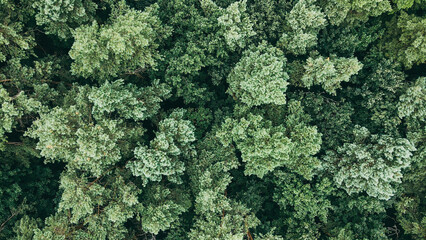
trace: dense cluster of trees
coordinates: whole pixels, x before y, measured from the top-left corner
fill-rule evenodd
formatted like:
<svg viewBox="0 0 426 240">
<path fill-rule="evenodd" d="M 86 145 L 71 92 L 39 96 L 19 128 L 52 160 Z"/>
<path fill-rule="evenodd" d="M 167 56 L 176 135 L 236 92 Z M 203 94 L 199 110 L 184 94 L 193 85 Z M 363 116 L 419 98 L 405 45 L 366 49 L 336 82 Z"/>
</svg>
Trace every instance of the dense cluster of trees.
<svg viewBox="0 0 426 240">
<path fill-rule="evenodd" d="M 330 239 L 336 240 L 375 239 L 426 239 L 426 26 L 426 0 L 76 0 L 0 0 L 0 239 L 42 240 L 89 239 L 239 240 Z"/>
</svg>

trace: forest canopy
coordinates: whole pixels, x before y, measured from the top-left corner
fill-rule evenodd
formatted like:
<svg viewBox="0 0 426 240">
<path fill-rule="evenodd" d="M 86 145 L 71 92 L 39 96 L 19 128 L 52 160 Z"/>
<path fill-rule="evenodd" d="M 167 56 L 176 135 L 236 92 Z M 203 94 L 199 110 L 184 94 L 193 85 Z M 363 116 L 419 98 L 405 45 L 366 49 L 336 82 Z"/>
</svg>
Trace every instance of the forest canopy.
<svg viewBox="0 0 426 240">
<path fill-rule="evenodd" d="M 0 0 L 0 239 L 33 240 L 100 240 L 104 239 L 181 240 L 313 240 L 318 239 L 345 240 L 426 239 L 426 0 Z"/>
</svg>

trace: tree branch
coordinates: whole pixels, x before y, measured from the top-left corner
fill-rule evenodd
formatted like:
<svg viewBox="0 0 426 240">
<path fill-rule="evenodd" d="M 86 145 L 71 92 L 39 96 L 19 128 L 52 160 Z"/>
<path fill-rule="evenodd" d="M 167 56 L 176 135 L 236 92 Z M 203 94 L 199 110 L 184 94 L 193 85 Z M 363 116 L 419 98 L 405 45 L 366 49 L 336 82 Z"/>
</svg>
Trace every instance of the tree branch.
<svg viewBox="0 0 426 240">
<path fill-rule="evenodd" d="M 17 211 L 13 213 L 12 214 L 6 221 L 4 221 L 0 226 L 0 232 L 2 231 L 7 223 L 8 222 L 15 216 L 20 212 Z"/>
<path fill-rule="evenodd" d="M 91 186 L 102 178 L 103 178 L 105 174 L 117 166 L 114 166 L 112 167 L 105 171 L 106 172 L 95 179 L 95 180 L 91 182 L 87 185 L 86 190 L 87 191 Z"/>
<path fill-rule="evenodd" d="M 17 145 L 18 146 L 23 145 L 23 142 L 6 142 L 6 144 L 11 145 Z"/>
</svg>

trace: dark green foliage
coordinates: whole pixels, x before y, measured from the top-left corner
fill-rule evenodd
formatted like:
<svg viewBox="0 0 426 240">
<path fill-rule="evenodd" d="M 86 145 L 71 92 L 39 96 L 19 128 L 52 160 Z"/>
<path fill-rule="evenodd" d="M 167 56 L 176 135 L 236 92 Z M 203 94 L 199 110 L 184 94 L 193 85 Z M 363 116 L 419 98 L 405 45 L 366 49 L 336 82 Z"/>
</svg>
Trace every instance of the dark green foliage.
<svg viewBox="0 0 426 240">
<path fill-rule="evenodd" d="M 390 0 L 344 0 L 346 1 L 338 0 L 324 0 L 320 1 L 323 6 L 325 12 L 331 24 L 335 25 L 339 25 L 347 23 L 352 24 L 358 21 L 365 22 L 371 17 L 376 17 L 391 11 L 392 9 Z"/>
<path fill-rule="evenodd" d="M 327 223 L 327 217 L 332 207 L 331 202 L 327 198 L 331 193 L 333 189 L 332 182 L 327 178 L 323 178 L 322 182 L 312 183 L 304 183 L 302 179 L 298 176 L 280 171 L 276 171 L 273 181 L 276 186 L 273 195 L 274 201 L 278 203 L 281 213 L 283 216 L 283 223 L 286 228 L 286 237 L 290 239 L 316 239 L 320 236 L 319 229 L 321 225 L 319 222 L 323 223 Z"/>
<path fill-rule="evenodd" d="M 397 228 L 394 230 L 400 230 L 399 227 L 393 225 L 386 229 L 384 223 L 391 217 L 386 215 L 386 206 L 384 202 L 371 197 L 356 194 L 349 196 L 343 191 L 337 191 L 331 196 L 334 196 L 333 209 L 329 215 L 329 219 L 333 219 L 333 221 L 329 221 L 324 227 L 324 232 L 333 239 L 389 239 L 396 232 L 391 232 L 392 228 Z"/>
<path fill-rule="evenodd" d="M 354 240 L 381 239 L 409 240 L 426 238 L 426 75 L 425 0 L 58 0 L 0 0 L 0 239 L 69 240 L 143 239 L 186 240 L 264 240 L 309 239 Z"/>
<path fill-rule="evenodd" d="M 400 62 L 406 66 L 406 68 L 410 68 L 414 65 L 421 64 L 426 61 L 426 18 L 412 14 L 408 14 L 403 11 L 399 14 L 394 16 L 392 20 L 388 24 L 387 29 L 388 33 L 385 35 L 389 37 L 384 38 L 383 45 L 388 58 L 394 59 Z"/>
<path fill-rule="evenodd" d="M 2 224 L 0 228 L 0 238 L 5 239 L 12 235 L 13 224 L 20 218 L 26 214 L 40 218 L 44 218 L 55 212 L 53 198 L 55 198 L 58 190 L 58 177 L 53 174 L 51 169 L 42 165 L 41 159 L 33 157 L 27 153 L 16 154 L 12 151 L 17 147 L 12 147 L 2 152 L 0 159 L 2 163 L 0 170 L 0 185 L 1 183 L 0 193 L 2 197 L 0 201 L 0 219 L 2 219 Z M 10 218 L 8 222 L 3 221 Z"/>
<path fill-rule="evenodd" d="M 28 56 L 35 44 L 34 39 L 34 34 L 25 24 L 34 13 L 31 6 L 31 1 L 14 1 L 18 3 L 6 0 L 0 2 L 0 20 L 1 18 L 0 27 L 0 63 L 15 58 L 23 58 Z"/>
<path fill-rule="evenodd" d="M 398 134 L 398 125 L 402 123 L 398 113 L 397 104 L 399 96 L 401 95 L 406 87 L 405 78 L 404 74 L 401 70 L 400 66 L 388 60 L 377 62 L 378 57 L 373 55 L 374 56 L 368 56 L 365 60 L 365 66 L 359 77 L 355 81 L 359 82 L 358 88 L 348 88 L 348 94 L 355 94 L 354 98 L 359 99 L 356 104 L 359 105 L 358 111 L 361 112 L 366 111 L 367 113 L 365 120 L 357 121 L 358 124 L 363 125 L 382 133 L 387 133 Z"/>
<path fill-rule="evenodd" d="M 321 50 L 330 53 L 336 53 L 340 55 L 348 57 L 352 56 L 356 52 L 363 52 L 367 50 L 370 45 L 383 36 L 385 30 L 380 19 L 375 18 L 370 20 L 366 23 L 357 22 L 353 24 L 349 25 L 337 26 L 331 25 L 329 26 L 321 32 L 320 45 L 321 43 Z"/>
</svg>

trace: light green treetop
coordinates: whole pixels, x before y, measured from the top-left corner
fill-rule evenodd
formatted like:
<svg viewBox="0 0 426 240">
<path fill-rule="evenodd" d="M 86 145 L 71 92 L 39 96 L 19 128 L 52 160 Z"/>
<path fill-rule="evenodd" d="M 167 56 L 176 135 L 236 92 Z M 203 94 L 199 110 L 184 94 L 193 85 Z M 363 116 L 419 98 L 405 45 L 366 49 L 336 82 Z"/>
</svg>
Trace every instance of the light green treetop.
<svg viewBox="0 0 426 240">
<path fill-rule="evenodd" d="M 34 1 L 33 7 L 37 9 L 36 20 L 38 25 L 45 27 L 47 34 L 53 34 L 62 39 L 67 39 L 72 36 L 71 31 L 75 28 L 93 19 L 98 6 L 96 3 L 90 0 L 48 0 L 46 1 L 43 0 L 39 1 Z"/>
<path fill-rule="evenodd" d="M 88 86 L 74 88 L 75 92 L 66 97 L 68 106 L 54 108 L 44 113 L 40 114 L 40 118 L 34 122 L 32 128 L 25 134 L 31 137 L 39 139 L 37 146 L 42 156 L 46 157 L 46 161 L 56 161 L 61 160 L 69 163 L 69 167 L 74 167 L 84 169 L 98 176 L 110 166 L 119 161 L 124 154 L 128 154 L 128 147 L 131 142 L 126 141 L 142 135 L 144 131 L 139 121 L 148 118 L 158 110 L 161 97 L 168 96 L 169 90 L 163 85 L 154 83 L 154 86 L 139 89 L 130 84 L 124 86 L 122 80 L 111 83 L 107 82 L 100 87 L 89 88 Z M 129 123 L 124 120 L 129 119 L 134 121 Z"/>
<path fill-rule="evenodd" d="M 288 75 L 285 71 L 286 58 L 284 56 L 282 51 L 263 42 L 258 47 L 248 50 L 243 53 L 243 56 L 230 73 L 227 79 L 229 86 L 228 93 L 232 95 L 234 99 L 242 102 L 250 106 L 256 106 L 264 104 L 274 104 L 281 105 L 286 103 L 285 92 L 287 88 Z"/>
<path fill-rule="evenodd" d="M 312 178 L 313 171 L 320 163 L 313 155 L 319 151 L 321 142 L 321 134 L 317 132 L 316 127 L 306 125 L 299 116 L 303 111 L 299 102 L 295 101 L 289 104 L 288 116 L 283 120 L 284 124 L 273 126 L 271 121 L 261 116 L 250 113 L 246 116 L 238 120 L 227 118 L 223 124 L 221 130 L 216 134 L 224 146 L 227 146 L 234 142 L 236 146 L 241 152 L 243 162 L 246 162 L 245 171 L 245 175 L 255 175 L 261 178 L 266 174 L 272 171 L 276 168 L 285 166 L 307 178 Z"/>
<path fill-rule="evenodd" d="M 325 18 L 325 14 L 321 10 L 321 8 L 315 5 L 316 0 L 299 0 L 295 5 L 289 13 L 286 18 L 286 24 L 289 31 L 284 32 L 279 41 L 278 44 L 280 46 L 284 49 L 296 55 L 301 55 L 306 54 L 308 50 L 316 46 L 317 44 L 317 36 L 320 30 L 326 26 L 327 22 Z"/>
<path fill-rule="evenodd" d="M 102 181 L 98 178 L 90 180 L 86 174 L 79 175 L 76 171 L 66 171 L 62 174 L 60 182 L 60 188 L 63 192 L 59 205 L 57 213 L 54 215 L 46 218 L 44 228 L 34 230 L 34 239 L 38 240 L 57 239 L 90 239 L 90 240 L 111 238 L 120 239 L 124 239 L 127 233 L 124 223 L 135 214 L 139 202 L 137 195 L 141 192 L 134 183 L 128 182 L 127 177 L 120 169 L 115 169 L 108 174 L 112 177 L 103 178 Z"/>
<path fill-rule="evenodd" d="M 167 38 L 171 32 L 170 28 L 163 25 L 158 17 L 158 5 L 153 5 L 147 8 L 142 12 L 137 10 L 129 9 L 122 12 L 118 12 L 116 16 L 111 17 L 109 24 L 99 26 L 99 24 L 95 21 L 90 25 L 81 26 L 74 31 L 74 35 L 75 41 L 69 53 L 70 56 L 74 61 L 71 67 L 72 73 L 79 76 L 96 78 L 100 81 L 106 80 L 110 77 L 115 77 L 120 74 L 133 72 L 142 70 L 148 67 L 156 67 L 156 61 L 161 58 L 157 49 L 159 45 L 159 40 Z"/>
<path fill-rule="evenodd" d="M 362 68 L 363 64 L 358 61 L 357 58 L 345 58 L 333 56 L 326 58 L 320 56 L 315 58 L 309 57 L 307 60 L 305 67 L 305 72 L 301 79 L 304 85 L 309 88 L 313 85 L 321 85 L 325 91 L 332 95 L 336 95 L 336 90 L 340 88 L 340 83 L 349 81 L 351 76 L 358 73 L 358 71 Z"/>
<path fill-rule="evenodd" d="M 334 172 L 334 180 L 339 187 L 344 189 L 350 194 L 365 192 L 369 195 L 379 199 L 388 200 L 394 195 L 395 191 L 392 184 L 401 182 L 402 174 L 402 170 L 410 165 L 410 159 L 415 148 L 407 139 L 401 138 L 395 138 L 385 135 L 375 135 L 370 133 L 367 128 L 356 126 L 353 132 L 354 142 L 345 144 L 338 148 L 336 152 L 329 151 L 324 158 L 332 172 Z"/>
<path fill-rule="evenodd" d="M 222 10 L 223 12 L 221 16 L 217 18 L 218 24 L 220 28 L 219 34 L 223 36 L 226 42 L 230 49 L 234 49 L 238 46 L 240 48 L 244 48 L 247 43 L 247 39 L 255 35 L 254 31 L 252 30 L 253 24 L 248 16 L 245 14 L 246 10 L 246 4 L 247 0 L 243 0 L 241 1 L 237 1 L 231 4 L 225 9 Z"/>
<path fill-rule="evenodd" d="M 156 137 L 150 142 L 150 147 L 142 146 L 135 148 L 134 153 L 137 160 L 131 162 L 126 166 L 130 169 L 134 176 L 140 176 L 145 184 L 149 181 L 161 181 L 164 175 L 172 182 L 181 183 L 180 175 L 182 175 L 185 169 L 184 163 L 180 158 L 187 158 L 195 154 L 195 153 L 191 144 L 195 140 L 194 131 L 194 126 L 187 120 L 182 119 L 185 112 L 181 109 L 171 113 L 169 117 L 160 122 L 156 133 Z"/>
<path fill-rule="evenodd" d="M 414 118 L 418 118 L 420 120 L 425 118 L 426 114 L 426 77 L 419 77 L 416 81 L 412 86 L 407 89 L 406 93 L 400 96 L 400 101 L 398 105 L 398 113 L 401 118 L 409 116 Z"/>
</svg>

